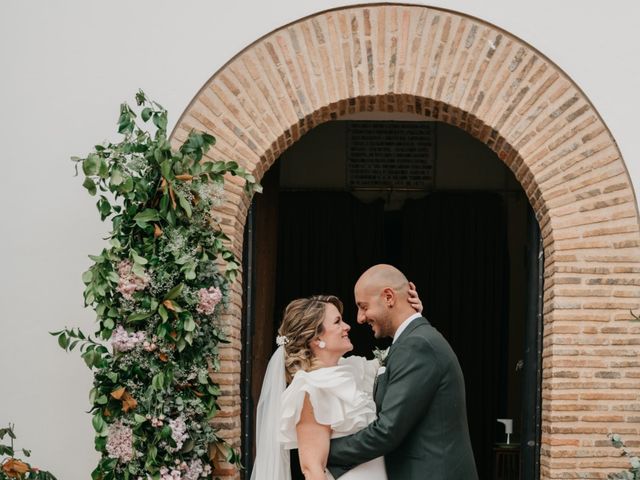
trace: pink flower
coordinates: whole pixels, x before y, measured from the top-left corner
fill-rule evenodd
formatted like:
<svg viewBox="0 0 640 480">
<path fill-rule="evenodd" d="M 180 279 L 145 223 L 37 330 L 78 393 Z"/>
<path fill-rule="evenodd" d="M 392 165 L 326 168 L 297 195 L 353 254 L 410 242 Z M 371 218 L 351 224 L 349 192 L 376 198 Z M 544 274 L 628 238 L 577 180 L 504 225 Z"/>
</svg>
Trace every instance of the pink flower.
<svg viewBox="0 0 640 480">
<path fill-rule="evenodd" d="M 133 440 L 132 429 L 122 424 L 121 420 L 110 425 L 108 432 L 108 439 L 106 447 L 109 457 L 128 463 L 133 459 Z"/>
<path fill-rule="evenodd" d="M 205 476 L 204 474 L 205 470 L 202 461 L 199 459 L 195 459 L 187 465 L 185 463 L 183 471 L 185 472 L 183 478 L 185 480 L 197 480 L 201 476 Z"/>
<path fill-rule="evenodd" d="M 133 299 L 132 295 L 137 291 L 144 290 L 150 281 L 149 277 L 146 273 L 142 276 L 137 275 L 132 271 L 133 265 L 131 261 L 127 259 L 120 262 L 117 268 L 118 269 L 119 281 L 117 291 L 122 294 L 125 299 L 129 300 Z"/>
<path fill-rule="evenodd" d="M 176 469 L 169 470 L 168 468 L 163 466 L 160 470 L 160 479 L 163 480 L 182 480 L 182 475 L 180 471 Z"/>
<path fill-rule="evenodd" d="M 188 438 L 186 422 L 185 424 L 183 417 L 179 417 L 175 419 L 170 419 L 168 423 L 171 429 L 171 436 L 176 444 L 175 448 L 169 447 L 166 449 L 172 452 L 179 451 L 182 447 L 184 445 L 184 441 Z"/>
<path fill-rule="evenodd" d="M 144 340 L 143 345 L 143 349 L 148 352 L 152 352 L 156 350 L 157 349 L 157 345 L 155 342 L 157 341 L 157 337 L 154 335 L 151 341 Z"/>
<path fill-rule="evenodd" d="M 151 418 L 150 422 L 153 427 L 161 427 L 163 424 L 162 420 L 156 417 L 152 417 L 154 418 Z"/>
<path fill-rule="evenodd" d="M 118 325 L 116 329 L 112 334 L 110 342 L 114 351 L 125 352 L 132 350 L 139 343 L 144 342 L 146 337 L 145 332 L 141 331 L 135 332 L 130 334 L 122 325 Z"/>
<path fill-rule="evenodd" d="M 216 306 L 222 299 L 222 293 L 218 287 L 211 287 L 207 289 L 203 288 L 198 291 L 199 303 L 196 309 L 198 313 L 209 315 L 213 314 Z"/>
</svg>

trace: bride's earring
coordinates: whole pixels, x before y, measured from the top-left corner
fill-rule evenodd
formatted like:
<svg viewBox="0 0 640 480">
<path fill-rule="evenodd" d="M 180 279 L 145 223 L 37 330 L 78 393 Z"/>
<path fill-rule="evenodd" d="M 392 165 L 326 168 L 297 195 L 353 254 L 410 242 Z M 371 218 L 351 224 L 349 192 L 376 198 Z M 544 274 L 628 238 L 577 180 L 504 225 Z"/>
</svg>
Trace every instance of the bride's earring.
<svg viewBox="0 0 640 480">
<path fill-rule="evenodd" d="M 318 344 L 319 348 L 323 349 L 326 348 L 326 344 L 323 340 L 319 340 Z"/>
</svg>

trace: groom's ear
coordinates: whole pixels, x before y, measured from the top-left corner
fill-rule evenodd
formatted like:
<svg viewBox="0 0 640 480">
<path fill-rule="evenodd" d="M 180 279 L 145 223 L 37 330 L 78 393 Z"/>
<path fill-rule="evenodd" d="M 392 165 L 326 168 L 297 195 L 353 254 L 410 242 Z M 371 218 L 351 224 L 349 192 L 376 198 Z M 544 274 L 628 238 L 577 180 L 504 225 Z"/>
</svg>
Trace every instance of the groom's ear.
<svg viewBox="0 0 640 480">
<path fill-rule="evenodd" d="M 394 306 L 397 299 L 395 291 L 390 287 L 385 287 L 382 292 L 383 301 L 384 301 L 387 307 L 391 308 Z"/>
</svg>

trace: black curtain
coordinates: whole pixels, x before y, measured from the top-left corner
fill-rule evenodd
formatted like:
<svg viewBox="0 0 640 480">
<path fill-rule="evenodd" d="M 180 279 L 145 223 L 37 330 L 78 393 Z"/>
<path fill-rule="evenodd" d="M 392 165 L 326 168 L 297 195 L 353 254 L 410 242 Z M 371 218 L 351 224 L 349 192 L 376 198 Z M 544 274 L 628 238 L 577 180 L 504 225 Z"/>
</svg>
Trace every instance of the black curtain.
<svg viewBox="0 0 640 480">
<path fill-rule="evenodd" d="M 352 326 L 351 336 L 355 347 L 354 354 L 371 356 L 370 331 L 356 325 L 353 288 L 360 274 L 368 267 L 383 260 L 384 242 L 384 205 L 381 200 L 366 205 L 346 192 L 281 192 L 279 204 L 278 252 L 276 293 L 274 319 L 278 328 L 284 309 L 291 300 L 315 294 L 330 294 L 338 296 L 345 305 L 344 319 Z"/>
<path fill-rule="evenodd" d="M 465 376 L 470 434 L 480 478 L 488 478 L 492 465 L 492 448 L 496 440 L 497 419 L 506 409 L 506 370 L 508 327 L 508 253 L 505 206 L 501 195 L 486 193 L 435 193 L 423 199 L 408 201 L 403 208 L 401 270 L 416 283 L 425 307 L 425 316 L 447 339 L 458 356 Z"/>
<path fill-rule="evenodd" d="M 352 289 L 360 274 L 371 265 L 382 262 L 396 264 L 417 286 L 425 307 L 425 315 L 448 340 L 459 358 L 465 377 L 470 432 L 480 478 L 489 478 L 492 465 L 492 452 L 498 426 L 495 420 L 506 413 L 506 383 L 508 288 L 508 257 L 505 206 L 501 195 L 480 193 L 434 193 L 424 199 L 407 201 L 402 211 L 385 212 L 383 202 L 364 204 L 347 193 L 307 192 L 282 192 L 279 199 L 278 246 L 274 321 L 277 329 L 285 305 L 294 298 L 320 293 L 337 294 L 345 304 L 345 320 L 352 325 L 351 335 L 355 354 L 370 356 L 374 342 L 369 329 L 356 324 Z M 298 470 L 298 459 L 292 460 L 293 480 L 304 478 Z"/>
</svg>

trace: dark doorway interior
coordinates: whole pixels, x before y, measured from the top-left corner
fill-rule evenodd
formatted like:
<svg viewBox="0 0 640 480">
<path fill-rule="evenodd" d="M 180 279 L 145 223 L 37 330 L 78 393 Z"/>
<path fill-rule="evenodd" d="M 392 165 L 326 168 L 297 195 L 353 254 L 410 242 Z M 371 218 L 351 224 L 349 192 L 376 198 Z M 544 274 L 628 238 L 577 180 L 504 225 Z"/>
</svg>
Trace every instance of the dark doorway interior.
<svg viewBox="0 0 640 480">
<path fill-rule="evenodd" d="M 536 426 L 526 422 L 538 401 L 521 402 L 523 382 L 536 382 L 540 359 L 529 352 L 526 368 L 535 372 L 525 376 L 519 366 L 524 356 L 528 305 L 537 299 L 526 292 L 538 288 L 536 275 L 527 275 L 534 264 L 526 258 L 539 252 L 536 246 L 527 246 L 528 209 L 513 206 L 523 200 L 523 193 L 496 189 L 437 189 L 417 198 L 408 198 L 391 209 L 384 198 L 361 200 L 350 192 L 337 189 L 287 188 L 283 164 L 278 163 L 264 177 L 265 194 L 257 197 L 253 207 L 251 248 L 253 253 L 250 269 L 246 262 L 247 280 L 251 279 L 252 317 L 248 328 L 251 357 L 245 363 L 245 411 L 256 408 L 264 368 L 274 347 L 275 333 L 285 306 L 292 299 L 319 293 L 337 294 L 345 303 L 345 319 L 352 325 L 351 336 L 355 347 L 354 354 L 369 356 L 376 343 L 367 327 L 356 325 L 352 289 L 359 275 L 371 265 L 382 262 L 396 265 L 417 285 L 425 307 L 424 315 L 446 336 L 458 356 L 465 375 L 469 426 L 480 479 L 494 479 L 496 445 L 504 440 L 504 429 L 495 419 L 511 418 L 515 421 L 512 441 L 519 442 L 520 431 L 537 440 Z M 252 416 L 246 414 L 243 429 L 250 445 Z M 532 468 L 522 464 L 522 480 L 533 480 Z M 535 330 L 528 329 L 527 342 L 535 341 Z M 536 456 L 523 453 L 522 458 L 533 462 Z M 250 467 L 251 455 L 245 455 L 245 464 Z M 303 477 L 294 470 L 294 479 Z M 532 395 L 530 384 L 526 395 Z"/>
</svg>

